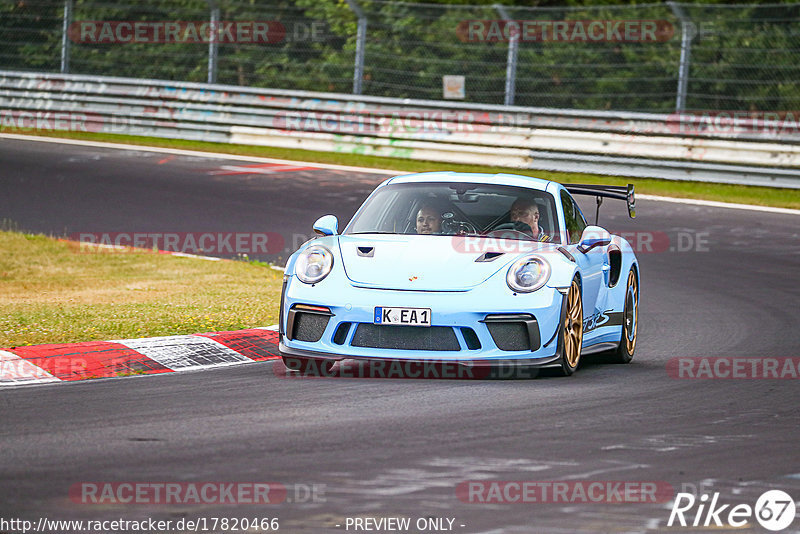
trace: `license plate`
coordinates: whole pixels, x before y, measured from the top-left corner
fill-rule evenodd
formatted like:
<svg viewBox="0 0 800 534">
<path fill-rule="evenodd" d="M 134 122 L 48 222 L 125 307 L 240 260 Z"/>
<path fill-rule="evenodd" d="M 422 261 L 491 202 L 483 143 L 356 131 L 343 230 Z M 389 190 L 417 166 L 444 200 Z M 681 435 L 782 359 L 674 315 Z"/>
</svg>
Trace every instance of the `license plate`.
<svg viewBox="0 0 800 534">
<path fill-rule="evenodd" d="M 393 325 L 418 326 L 428 327 L 431 326 L 431 310 L 427 308 L 408 308 L 386 307 L 375 307 L 374 324 Z"/>
</svg>

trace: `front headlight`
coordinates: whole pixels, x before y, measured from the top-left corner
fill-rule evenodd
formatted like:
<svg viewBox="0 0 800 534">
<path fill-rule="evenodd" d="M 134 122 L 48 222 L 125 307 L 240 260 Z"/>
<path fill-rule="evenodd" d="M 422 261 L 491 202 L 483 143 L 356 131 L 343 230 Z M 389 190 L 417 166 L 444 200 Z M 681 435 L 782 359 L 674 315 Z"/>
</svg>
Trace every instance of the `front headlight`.
<svg viewBox="0 0 800 534">
<path fill-rule="evenodd" d="M 536 255 L 528 255 L 516 261 L 509 269 L 507 275 L 507 284 L 513 291 L 526 293 L 535 291 L 543 286 L 549 278 L 550 274 L 550 264 L 543 258 Z"/>
<path fill-rule="evenodd" d="M 312 284 L 319 282 L 329 274 L 333 265 L 333 254 L 329 249 L 321 245 L 313 245 L 304 250 L 298 258 L 295 264 L 295 273 L 300 280 L 305 283 Z"/>
</svg>

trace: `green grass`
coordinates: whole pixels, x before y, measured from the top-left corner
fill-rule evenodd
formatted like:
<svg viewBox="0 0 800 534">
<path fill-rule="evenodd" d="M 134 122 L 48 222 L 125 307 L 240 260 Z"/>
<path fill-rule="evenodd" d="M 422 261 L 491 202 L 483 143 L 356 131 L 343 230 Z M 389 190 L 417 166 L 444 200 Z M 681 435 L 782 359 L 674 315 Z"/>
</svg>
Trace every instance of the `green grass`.
<svg viewBox="0 0 800 534">
<path fill-rule="evenodd" d="M 413 172 L 443 170 L 470 172 L 512 172 L 554 180 L 559 182 L 588 183 L 636 184 L 637 193 L 789 208 L 800 209 L 800 190 L 692 182 L 646 179 L 586 174 L 511 169 L 502 167 L 452 164 L 370 156 L 357 154 L 324 152 L 245 145 L 237 145 L 110 134 L 75 132 L 53 132 L 45 134 L 49 137 L 67 138 L 203 151 L 296 160 L 312 163 L 326 163 Z M 43 133 L 7 129 L 1 130 L 10 133 Z"/>
<path fill-rule="evenodd" d="M 124 252 L 90 249 L 44 236 L 0 230 L 0 347 L 9 348 L 21 345 L 74 342 L 222 331 L 272 325 L 277 322 L 282 273 L 267 266 L 237 261 L 211 261 L 145 252 Z"/>
</svg>

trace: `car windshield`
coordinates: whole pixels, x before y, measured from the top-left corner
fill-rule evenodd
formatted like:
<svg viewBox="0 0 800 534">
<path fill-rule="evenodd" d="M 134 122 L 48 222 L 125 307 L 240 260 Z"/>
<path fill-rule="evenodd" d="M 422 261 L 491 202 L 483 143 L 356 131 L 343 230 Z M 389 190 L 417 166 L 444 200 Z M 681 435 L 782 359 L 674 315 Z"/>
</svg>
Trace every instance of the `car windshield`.
<svg viewBox="0 0 800 534">
<path fill-rule="evenodd" d="M 553 196 L 543 191 L 503 185 L 467 183 L 407 183 L 387 185 L 377 190 L 367 201 L 348 226 L 346 234 L 382 233 L 389 234 L 472 235 L 482 235 L 510 239 L 558 242 L 559 231 Z"/>
</svg>

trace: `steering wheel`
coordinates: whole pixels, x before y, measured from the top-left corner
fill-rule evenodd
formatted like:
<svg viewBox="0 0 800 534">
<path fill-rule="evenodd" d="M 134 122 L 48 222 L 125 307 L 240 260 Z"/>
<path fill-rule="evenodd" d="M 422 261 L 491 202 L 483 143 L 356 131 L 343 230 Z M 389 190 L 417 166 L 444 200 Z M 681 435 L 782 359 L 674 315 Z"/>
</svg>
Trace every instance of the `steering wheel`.
<svg viewBox="0 0 800 534">
<path fill-rule="evenodd" d="M 443 214 L 441 226 L 443 233 L 454 235 L 474 234 L 478 234 L 479 232 L 476 226 L 470 222 L 466 221 L 456 220 L 453 213 L 449 212 Z"/>
</svg>

